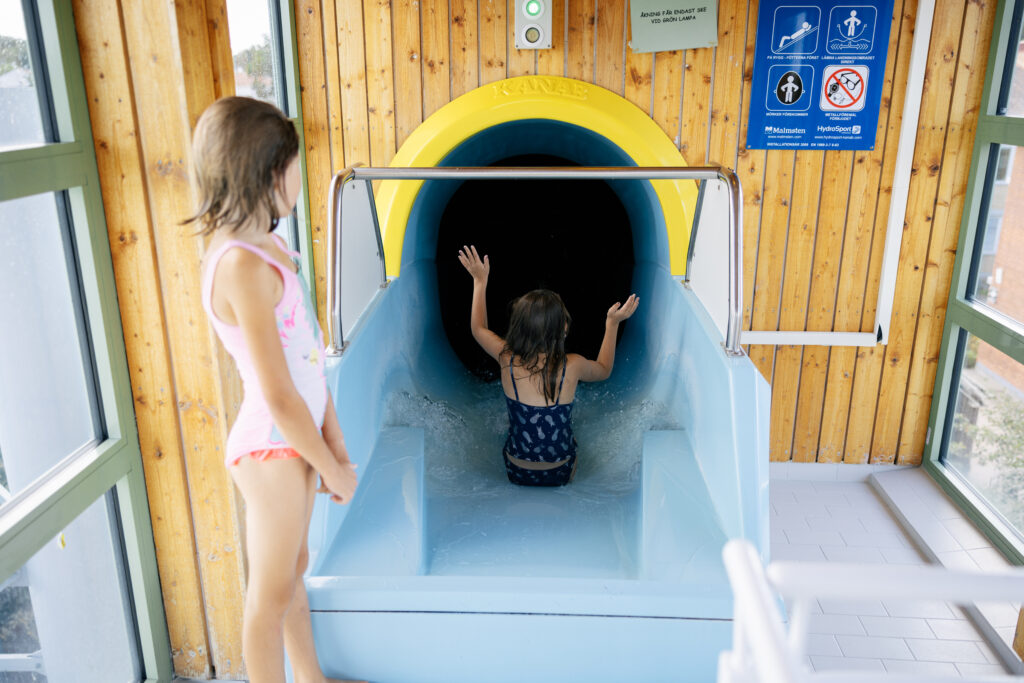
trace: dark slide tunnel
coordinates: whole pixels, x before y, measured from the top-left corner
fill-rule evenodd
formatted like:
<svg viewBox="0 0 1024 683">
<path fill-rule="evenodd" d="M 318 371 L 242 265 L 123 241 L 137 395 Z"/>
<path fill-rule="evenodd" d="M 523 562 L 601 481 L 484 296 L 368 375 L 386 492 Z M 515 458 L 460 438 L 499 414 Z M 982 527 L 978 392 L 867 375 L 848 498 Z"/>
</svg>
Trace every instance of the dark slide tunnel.
<svg viewBox="0 0 1024 683">
<path fill-rule="evenodd" d="M 454 352 L 475 375 L 488 380 L 497 378 L 497 366 L 474 341 L 469 331 L 469 306 L 473 290 L 472 280 L 455 257 L 462 245 L 475 244 L 481 255 L 488 254 L 492 265 L 487 296 L 489 327 L 503 337 L 508 325 L 511 301 L 532 289 L 547 288 L 560 294 L 572 317 L 566 350 L 594 358 L 601 344 L 607 307 L 629 295 L 634 264 L 632 228 L 625 207 L 607 182 L 591 180 L 477 180 L 464 182 L 452 196 L 440 217 L 436 257 L 439 299 L 443 326 Z M 575 161 L 551 155 L 532 154 L 509 157 L 493 162 L 492 166 L 575 166 Z"/>
<path fill-rule="evenodd" d="M 635 266 L 642 261 L 667 266 L 667 239 L 661 205 L 650 182 L 639 180 L 444 180 L 424 182 L 410 213 L 402 257 L 403 264 L 425 259 L 436 263 L 438 307 L 448 341 L 458 358 L 476 375 L 488 381 L 497 377 L 497 368 L 471 337 L 469 327 L 472 281 L 457 259 L 458 248 L 472 243 L 491 259 L 488 301 L 489 324 L 500 336 L 506 332 L 511 300 L 535 288 L 548 288 L 560 294 L 573 318 L 566 349 L 593 358 L 600 348 L 607 308 L 632 293 Z M 481 131 L 458 144 L 438 166 L 456 167 L 479 166 L 599 167 L 634 166 L 633 160 L 612 141 L 587 129 L 558 121 L 535 119 L 503 123 Z"/>
</svg>

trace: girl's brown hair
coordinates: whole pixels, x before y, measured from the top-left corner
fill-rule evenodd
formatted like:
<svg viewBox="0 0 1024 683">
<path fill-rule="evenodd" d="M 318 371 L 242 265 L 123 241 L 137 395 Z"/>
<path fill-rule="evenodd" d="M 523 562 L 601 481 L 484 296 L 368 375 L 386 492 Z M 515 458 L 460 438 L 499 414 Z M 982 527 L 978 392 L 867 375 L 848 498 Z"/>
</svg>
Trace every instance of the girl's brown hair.
<svg viewBox="0 0 1024 683">
<path fill-rule="evenodd" d="M 193 170 L 199 196 L 199 207 L 193 216 L 185 220 L 184 224 L 199 222 L 201 234 L 206 235 L 222 228 L 234 231 L 253 215 L 266 215 L 271 231 L 277 224 L 276 190 L 280 188 L 287 165 L 298 152 L 298 138 L 294 125 L 276 106 L 255 99 L 231 96 L 218 100 L 208 107 L 199 118 L 193 137 Z"/>
<path fill-rule="evenodd" d="M 504 351 L 511 353 L 510 366 L 511 373 L 511 360 L 518 356 L 523 367 L 534 374 L 542 373 L 542 390 L 546 401 L 553 402 L 557 399 L 559 374 L 566 361 L 565 338 L 572 319 L 558 293 L 539 288 L 521 296 L 512 303 L 509 327 L 506 335 Z M 544 355 L 544 363 L 542 367 L 540 355 Z"/>
</svg>

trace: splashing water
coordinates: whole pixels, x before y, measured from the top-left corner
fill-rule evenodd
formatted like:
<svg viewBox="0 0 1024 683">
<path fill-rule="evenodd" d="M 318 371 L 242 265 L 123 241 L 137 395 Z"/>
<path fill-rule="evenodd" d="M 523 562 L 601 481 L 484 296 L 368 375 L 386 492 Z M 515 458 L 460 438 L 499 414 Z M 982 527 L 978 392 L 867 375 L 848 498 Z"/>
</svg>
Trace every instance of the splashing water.
<svg viewBox="0 0 1024 683">
<path fill-rule="evenodd" d="M 507 479 L 501 454 L 509 425 L 501 384 L 495 382 L 475 383 L 455 403 L 402 391 L 390 396 L 384 416 L 384 426 L 408 426 L 424 428 L 427 489 L 448 497 L 490 497 L 507 494 L 511 485 Z M 679 428 L 665 404 L 650 400 L 625 399 L 621 391 L 596 385 L 578 387 L 574 407 L 573 425 L 578 444 L 578 472 L 572 484 L 550 490 L 553 495 L 568 495 L 585 500 L 600 501 L 633 493 L 639 485 L 641 454 L 644 431 Z"/>
</svg>

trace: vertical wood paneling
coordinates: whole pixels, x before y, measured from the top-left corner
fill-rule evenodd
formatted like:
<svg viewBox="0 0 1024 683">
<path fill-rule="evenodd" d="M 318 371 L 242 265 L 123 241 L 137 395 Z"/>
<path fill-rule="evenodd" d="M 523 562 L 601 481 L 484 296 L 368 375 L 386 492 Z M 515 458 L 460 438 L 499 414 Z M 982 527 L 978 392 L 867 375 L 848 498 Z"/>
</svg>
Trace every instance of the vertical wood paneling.
<svg viewBox="0 0 1024 683">
<path fill-rule="evenodd" d="M 504 79 L 506 75 L 507 41 L 506 8 L 506 0 L 479 0 L 478 4 L 479 48 L 479 63 L 480 83 L 484 84 Z"/>
<path fill-rule="evenodd" d="M 839 270 L 847 213 L 831 209 L 848 205 L 852 174 L 853 152 L 840 152 L 830 151 L 825 153 L 816 237 L 806 318 L 806 328 L 815 331 L 831 331 L 834 317 Z M 812 463 L 819 458 L 818 444 L 821 425 L 825 387 L 828 371 L 829 347 L 809 346 L 803 349 L 796 417 L 793 439 L 793 460 Z"/>
<path fill-rule="evenodd" d="M 330 175 L 348 166 L 345 161 L 339 53 L 325 37 L 337 35 L 338 30 L 335 3 L 315 0 L 296 0 L 296 30 L 300 41 L 313 40 L 320 34 L 323 45 L 299 53 L 300 82 L 306 85 L 301 89 L 304 123 L 306 116 L 307 101 L 313 109 L 313 125 L 306 124 L 304 128 L 316 130 L 322 127 L 318 123 L 325 111 L 329 127 L 325 142 L 323 132 L 313 141 L 306 140 L 307 158 L 307 182 L 311 185 L 316 184 L 320 192 L 326 193 L 327 185 L 323 178 L 324 170 Z M 326 197 L 315 208 L 310 196 L 311 212 L 322 214 L 321 223 L 326 222 Z M 320 173 L 309 169 L 310 154 L 320 160 Z M 314 244 L 319 244 L 321 249 L 326 250 L 326 237 L 316 235 L 314 223 Z"/>
<path fill-rule="evenodd" d="M 165 331 L 170 343 L 173 376 L 184 457 L 187 468 L 196 545 L 202 579 L 210 657 L 218 676 L 241 676 L 241 618 L 244 581 L 240 542 L 234 514 L 234 489 L 223 462 L 226 427 L 221 408 L 223 394 L 215 344 L 200 304 L 199 260 L 203 241 L 189 236 L 178 223 L 193 211 L 194 203 L 188 178 L 187 161 L 190 157 L 190 130 L 199 114 L 214 98 L 206 25 L 181 14 L 197 11 L 195 5 L 158 5 L 147 9 L 135 3 L 122 3 L 122 7 L 147 186 L 159 261 L 159 276 L 166 314 Z"/>
<path fill-rule="evenodd" d="M 735 169 L 738 146 L 739 116 L 743 85 L 743 66 L 746 44 L 747 0 L 720 0 L 718 10 L 718 45 L 715 51 L 714 73 L 713 77 L 709 160 Z"/>
<path fill-rule="evenodd" d="M 449 41 L 449 14 L 447 2 L 428 2 L 418 0 L 420 4 L 422 41 L 422 77 L 423 91 L 421 96 L 424 119 L 452 99 L 452 86 L 450 76 Z M 406 93 L 398 92 L 399 103 L 407 97 L 416 97 L 415 93 Z"/>
<path fill-rule="evenodd" d="M 620 95 L 624 94 L 625 12 L 627 3 L 613 2 L 597 2 L 595 36 L 596 45 L 595 56 L 595 83 Z"/>
<path fill-rule="evenodd" d="M 742 277 L 744 297 L 742 310 L 743 318 L 743 329 L 750 329 L 752 312 L 757 258 L 759 228 L 761 223 L 762 195 L 764 187 L 764 172 L 767 152 L 763 150 L 748 150 L 746 146 L 748 112 L 752 96 L 752 79 L 758 9 L 757 0 L 753 0 L 750 4 L 747 15 L 746 43 L 743 68 L 743 83 L 740 119 L 740 125 L 736 169 L 743 190 L 743 242 L 744 248 Z"/>
<path fill-rule="evenodd" d="M 370 164 L 371 155 L 367 90 L 368 77 L 364 49 L 363 12 L 361 0 L 338 0 L 334 3 L 337 26 L 337 38 L 334 44 L 324 49 L 335 49 L 338 54 L 340 89 L 340 103 L 342 115 L 344 166 L 350 166 L 356 163 Z"/>
<path fill-rule="evenodd" d="M 564 4 L 560 2 L 550 2 L 550 11 L 552 15 L 552 48 L 548 50 L 518 50 L 515 46 L 515 8 L 516 0 L 493 0 L 505 4 L 506 46 L 507 50 L 506 77 L 513 77 L 533 74 L 537 73 L 539 59 L 546 56 L 551 62 L 546 68 L 554 68 L 553 63 L 557 60 L 558 75 L 562 75 L 564 60 L 564 39 L 562 33 L 564 26 Z"/>
<path fill-rule="evenodd" d="M 952 95 L 949 126 L 944 151 L 930 244 L 926 261 L 918 324 L 902 421 L 905 426 L 901 431 L 897 455 L 899 464 L 919 464 L 923 453 L 948 296 L 958 240 L 961 214 L 963 207 L 973 148 L 975 122 L 980 108 L 985 74 L 977 72 L 977 64 L 984 61 L 994 18 L 993 12 L 986 13 L 976 4 L 969 4 L 965 9 L 959 59 L 951 90 Z"/>
<path fill-rule="evenodd" d="M 366 64 L 367 104 L 370 145 L 370 163 L 379 166 L 387 166 L 396 153 L 394 79 L 392 56 L 392 39 L 391 0 L 363 0 Z"/>
<path fill-rule="evenodd" d="M 226 0 L 206 0 L 205 5 L 208 40 L 210 44 L 211 63 L 215 96 L 219 98 L 235 94 L 234 64 L 229 41 L 221 39 L 227 32 L 228 22 L 226 4 Z"/>
<path fill-rule="evenodd" d="M 795 154 L 790 151 L 778 151 L 767 155 L 766 160 L 757 252 L 757 264 L 754 281 L 751 320 L 752 329 L 766 330 L 779 329 L 779 305 L 785 249 L 785 240 L 778 234 L 788 222 Z M 774 346 L 760 345 L 750 345 L 749 357 L 765 378 L 773 378 Z M 772 452 L 772 459 L 785 459 L 781 453 Z"/>
<path fill-rule="evenodd" d="M 855 152 L 850 186 L 845 235 L 843 242 L 833 330 L 860 330 L 864 299 L 864 287 L 872 245 L 872 236 L 876 229 L 882 229 L 876 220 L 876 207 L 885 149 L 888 145 L 889 118 L 893 108 L 894 76 L 898 62 L 903 66 L 904 83 L 907 63 L 898 59 L 905 51 L 899 48 L 901 31 L 893 30 L 890 34 L 887 62 L 874 150 Z M 821 425 L 818 440 L 818 459 L 825 462 L 835 462 L 843 459 L 855 367 L 859 350 L 849 347 L 835 347 L 830 350 Z M 898 26 L 902 15 L 902 2 L 895 2 L 894 16 Z"/>
<path fill-rule="evenodd" d="M 396 95 L 394 103 L 395 113 L 395 143 L 399 149 L 404 141 L 423 119 L 422 96 L 396 97 L 400 93 L 420 93 L 422 89 L 420 25 L 420 0 L 394 0 L 392 7 L 392 18 L 394 30 L 394 71 L 395 77 L 394 90 Z"/>
<path fill-rule="evenodd" d="M 862 347 L 857 349 L 843 458 L 845 463 L 862 463 L 871 461 L 871 441 L 885 348 L 880 347 Z M 861 314 L 861 331 L 872 331 L 875 316 L 878 286 L 889 208 L 891 202 L 894 170 L 896 155 L 893 150 L 883 156 L 874 222 L 875 228 L 873 233 Z M 895 150 L 901 128 L 912 38 L 917 6 L 916 0 L 905 0 L 901 19 L 899 51 L 885 141 L 886 149 Z"/>
<path fill-rule="evenodd" d="M 451 88 L 452 100 L 479 86 L 478 61 L 478 19 L 477 0 L 449 0 L 451 44 Z"/>
<path fill-rule="evenodd" d="M 566 0 L 568 4 L 568 26 L 567 65 L 566 76 L 589 82 L 594 82 L 594 56 L 595 44 L 596 0 Z"/>
<path fill-rule="evenodd" d="M 941 19 L 933 24 L 932 47 L 927 67 L 912 171 L 916 180 L 910 187 L 904 233 L 897 274 L 897 291 L 893 306 L 892 323 L 886 350 L 872 442 L 872 462 L 888 463 L 895 460 L 914 338 L 919 311 L 924 270 L 933 219 L 949 111 L 964 5 L 954 0 L 936 3 L 936 16 Z"/>
<path fill-rule="evenodd" d="M 779 316 L 779 327 L 784 330 L 803 329 L 806 322 L 806 313 L 817 224 L 818 208 L 825 153 L 820 151 L 798 151 L 795 156 L 792 199 L 786 243 Z M 773 406 L 771 418 L 770 441 L 772 455 L 782 460 L 790 460 L 803 348 L 798 346 L 779 346 L 776 350 L 773 372 Z"/>
<path fill-rule="evenodd" d="M 710 105 L 712 90 L 712 77 L 714 58 L 714 48 L 702 48 L 685 50 L 685 67 L 683 85 L 681 141 L 679 147 L 688 165 L 695 166 L 706 165 L 711 112 Z"/>
<path fill-rule="evenodd" d="M 649 115 L 651 115 L 653 70 L 654 64 L 653 53 L 636 53 L 627 47 L 626 51 L 624 93 L 624 97 Z"/>
<path fill-rule="evenodd" d="M 684 51 L 658 52 L 654 57 L 653 96 L 652 117 L 678 148 L 681 142 L 682 79 L 684 67 L 683 63 Z"/>
<path fill-rule="evenodd" d="M 334 35 L 334 6 L 327 2 L 321 16 L 321 3 L 317 0 L 298 0 L 295 11 L 296 29 L 299 40 L 319 43 L 300 53 L 299 64 L 300 79 L 307 85 L 300 91 L 303 116 L 310 228 L 312 240 L 314 272 L 311 281 L 314 285 L 319 323 L 326 330 L 326 299 L 327 191 L 332 174 L 343 167 L 341 112 L 338 103 L 338 63 L 336 50 L 324 50 L 323 35 Z"/>
<path fill-rule="evenodd" d="M 160 579 L 175 671 L 186 676 L 205 677 L 211 673 L 198 564 L 194 553 L 195 542 L 185 466 L 180 443 L 170 355 L 164 335 L 145 332 L 162 330 L 165 324 L 152 222 L 148 210 L 142 155 L 132 103 L 132 87 L 117 0 L 92 1 L 86 12 L 85 0 L 75 0 L 74 10 L 109 238 L 130 375 Z"/>
<path fill-rule="evenodd" d="M 515 49 L 514 30 L 514 7 L 516 0 L 508 0 L 509 48 L 509 75 L 524 75 L 522 68 L 528 62 L 532 61 L 532 52 L 536 52 L 536 73 L 543 75 L 552 75 L 561 76 L 565 75 L 566 47 L 566 15 L 568 11 L 568 0 L 551 0 L 552 22 L 552 48 L 548 50 L 535 51 Z"/>
</svg>

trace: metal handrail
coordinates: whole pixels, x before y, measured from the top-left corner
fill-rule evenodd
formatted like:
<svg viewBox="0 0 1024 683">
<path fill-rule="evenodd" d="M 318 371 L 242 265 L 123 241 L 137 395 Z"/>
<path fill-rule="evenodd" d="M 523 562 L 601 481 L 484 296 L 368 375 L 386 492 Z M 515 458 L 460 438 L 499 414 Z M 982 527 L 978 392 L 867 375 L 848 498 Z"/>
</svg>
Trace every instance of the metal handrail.
<svg viewBox="0 0 1024 683">
<path fill-rule="evenodd" d="M 718 166 L 696 167 L 461 167 L 382 168 L 354 166 L 337 173 L 331 181 L 328 200 L 328 243 L 327 298 L 328 355 L 339 355 L 344 347 L 339 294 L 337 290 L 341 258 L 340 247 L 341 207 L 344 185 L 355 180 L 483 180 L 532 179 L 555 180 L 582 179 L 605 180 L 721 180 L 725 182 L 730 200 L 730 220 L 728 262 L 728 317 L 724 346 L 728 355 L 743 355 L 739 342 L 742 295 L 740 260 L 742 253 L 742 192 L 737 175 L 730 169 Z M 373 215 L 382 275 L 382 285 L 387 283 L 381 234 L 374 205 Z M 695 223 L 691 231 L 696 231 L 698 227 Z"/>
</svg>

